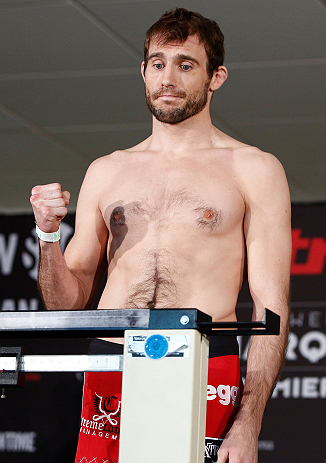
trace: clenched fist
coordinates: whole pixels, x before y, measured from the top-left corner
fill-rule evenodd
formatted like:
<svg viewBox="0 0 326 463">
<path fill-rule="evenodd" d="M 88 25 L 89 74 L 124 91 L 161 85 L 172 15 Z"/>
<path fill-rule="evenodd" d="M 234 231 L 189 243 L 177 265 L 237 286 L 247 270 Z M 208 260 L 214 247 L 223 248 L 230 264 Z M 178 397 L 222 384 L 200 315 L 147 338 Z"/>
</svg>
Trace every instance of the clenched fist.
<svg viewBox="0 0 326 463">
<path fill-rule="evenodd" d="M 61 221 L 67 213 L 67 208 L 65 207 L 69 204 L 70 194 L 68 191 L 62 191 L 60 183 L 53 183 L 51 184 L 35 186 L 32 190 L 30 200 L 33 210 L 36 222 L 39 228 L 45 233 L 54 233 L 58 231 Z"/>
</svg>

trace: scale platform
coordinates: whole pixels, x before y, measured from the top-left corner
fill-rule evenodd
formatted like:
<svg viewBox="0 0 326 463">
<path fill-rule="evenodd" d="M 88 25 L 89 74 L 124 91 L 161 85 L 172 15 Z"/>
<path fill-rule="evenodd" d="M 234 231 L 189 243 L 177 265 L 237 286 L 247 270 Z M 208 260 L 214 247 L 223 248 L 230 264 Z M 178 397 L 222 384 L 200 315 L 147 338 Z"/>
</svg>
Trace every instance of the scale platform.
<svg viewBox="0 0 326 463">
<path fill-rule="evenodd" d="M 213 322 L 210 316 L 196 309 L 120 309 L 116 310 L 63 311 L 0 312 L 0 338 L 21 337 L 27 338 L 32 337 L 119 337 L 123 336 L 125 330 L 134 329 L 156 330 L 165 329 L 196 329 L 210 336 L 234 335 L 279 334 L 279 316 L 268 309 L 265 309 L 265 317 L 263 322 Z"/>
</svg>

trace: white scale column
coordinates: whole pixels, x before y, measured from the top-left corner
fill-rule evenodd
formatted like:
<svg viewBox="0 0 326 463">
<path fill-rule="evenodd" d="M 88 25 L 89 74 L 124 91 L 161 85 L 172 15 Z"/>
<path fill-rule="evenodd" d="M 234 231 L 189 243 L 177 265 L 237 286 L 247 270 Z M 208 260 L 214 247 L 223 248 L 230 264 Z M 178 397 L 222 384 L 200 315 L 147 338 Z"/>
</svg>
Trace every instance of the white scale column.
<svg viewBox="0 0 326 463">
<path fill-rule="evenodd" d="M 141 331 L 133 330 L 125 332 L 125 348 L 123 372 L 120 448 L 119 463 L 203 463 L 205 450 L 206 407 L 208 360 L 208 339 L 196 330 L 177 330 Z M 169 351 L 165 357 L 157 359 L 149 358 L 144 352 L 144 339 L 159 334 L 168 339 Z"/>
</svg>

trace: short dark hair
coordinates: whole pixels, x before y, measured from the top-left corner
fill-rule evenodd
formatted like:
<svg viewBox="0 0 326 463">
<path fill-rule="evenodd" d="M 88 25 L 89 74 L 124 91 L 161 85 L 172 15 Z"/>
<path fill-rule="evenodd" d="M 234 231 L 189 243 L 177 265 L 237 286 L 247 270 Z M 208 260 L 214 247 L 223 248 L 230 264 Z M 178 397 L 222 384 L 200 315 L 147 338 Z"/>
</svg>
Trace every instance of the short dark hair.
<svg viewBox="0 0 326 463">
<path fill-rule="evenodd" d="M 200 41 L 204 45 L 208 59 L 207 68 L 208 75 L 211 79 L 214 71 L 223 64 L 225 52 L 224 49 L 224 36 L 217 23 L 213 20 L 207 19 L 198 13 L 187 10 L 183 8 L 175 8 L 164 13 L 159 20 L 152 25 L 146 34 L 144 46 L 144 61 L 146 70 L 148 59 L 148 52 L 151 40 L 156 39 L 163 45 L 173 42 L 184 43 L 190 35 L 197 35 Z"/>
</svg>

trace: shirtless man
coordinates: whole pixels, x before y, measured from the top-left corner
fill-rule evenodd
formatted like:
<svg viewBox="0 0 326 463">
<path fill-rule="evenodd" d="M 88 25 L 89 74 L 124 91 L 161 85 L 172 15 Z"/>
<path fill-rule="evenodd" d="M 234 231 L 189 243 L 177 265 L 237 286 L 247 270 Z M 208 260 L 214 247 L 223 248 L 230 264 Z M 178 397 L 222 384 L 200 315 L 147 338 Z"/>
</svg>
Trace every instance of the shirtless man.
<svg viewBox="0 0 326 463">
<path fill-rule="evenodd" d="M 145 84 L 147 104 L 153 115 L 153 134 L 137 146 L 97 159 L 89 167 L 80 192 L 77 208 L 75 233 L 63 256 L 58 242 L 47 242 L 41 233 L 39 284 L 46 307 L 51 310 L 86 308 L 90 306 L 98 283 L 108 262 L 108 278 L 98 309 L 194 307 L 211 315 L 214 321 L 236 321 L 235 308 L 239 291 L 247 273 L 253 304 L 253 320 L 263 320 L 265 306 L 281 316 L 281 332 L 279 336 L 253 336 L 248 355 L 246 381 L 238 413 L 218 453 L 218 463 L 257 463 L 259 433 L 263 413 L 282 364 L 287 340 L 287 330 L 291 241 L 290 228 L 290 198 L 284 170 L 278 160 L 270 154 L 232 139 L 212 125 L 209 110 L 211 97 L 227 78 L 227 70 L 223 65 L 223 35 L 214 22 L 180 8 L 165 14 L 147 33 L 145 44 L 145 57 L 141 70 Z M 37 225 L 43 233 L 56 233 L 66 213 L 70 195 L 57 184 L 33 187 L 31 199 Z"/>
</svg>

